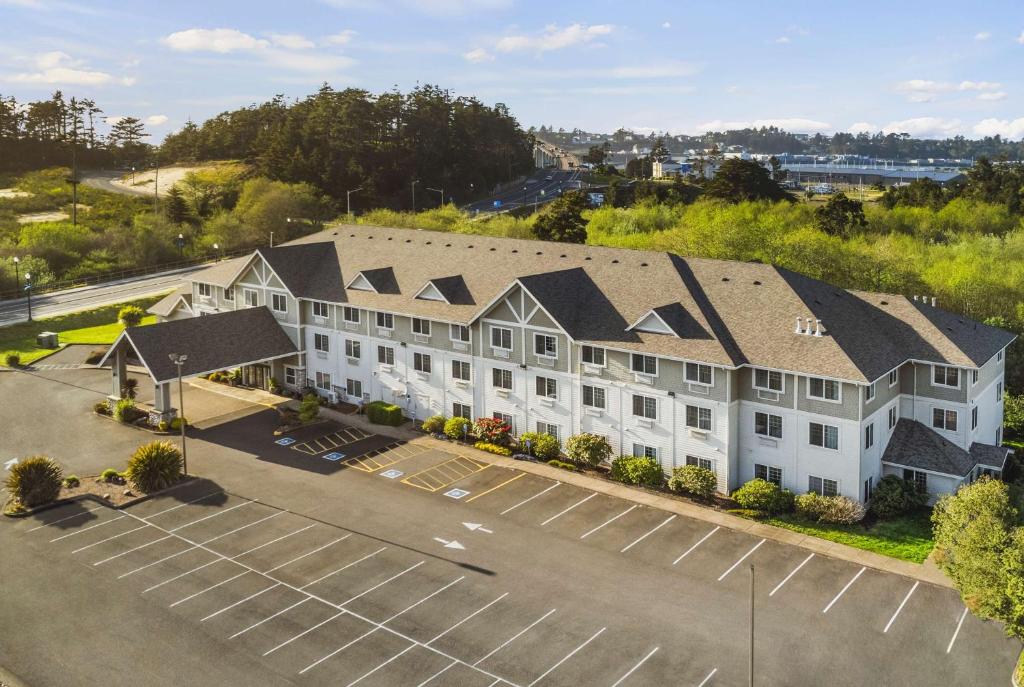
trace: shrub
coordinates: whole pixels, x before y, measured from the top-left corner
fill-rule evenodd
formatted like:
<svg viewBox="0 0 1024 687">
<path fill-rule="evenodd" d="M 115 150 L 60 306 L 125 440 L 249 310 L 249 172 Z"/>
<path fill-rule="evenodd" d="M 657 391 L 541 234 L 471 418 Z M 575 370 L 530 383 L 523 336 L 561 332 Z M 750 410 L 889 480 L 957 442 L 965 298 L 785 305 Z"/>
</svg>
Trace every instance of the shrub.
<svg viewBox="0 0 1024 687">
<path fill-rule="evenodd" d="M 283 387 L 277 379 L 271 376 L 268 383 L 269 390 L 271 393 L 278 394 L 281 392 Z"/>
<path fill-rule="evenodd" d="M 544 461 L 559 458 L 560 454 L 560 446 L 558 440 L 553 436 L 546 433 L 526 432 L 519 436 L 519 445 L 520 449 L 527 453 Z M 529 442 L 529 449 L 527 449 L 527 442 Z"/>
<path fill-rule="evenodd" d="M 563 469 L 571 471 L 576 471 L 577 467 L 574 463 L 567 462 L 556 459 L 547 461 L 547 464 L 557 468 Z"/>
<path fill-rule="evenodd" d="M 422 424 L 422 429 L 426 432 L 432 434 L 443 433 L 446 421 L 443 415 L 434 415 L 425 419 Z"/>
<path fill-rule="evenodd" d="M 110 410 L 107 401 L 97 401 L 93 407 L 93 411 L 98 414 L 105 415 L 109 415 Z"/>
<path fill-rule="evenodd" d="M 640 456 L 621 456 L 612 461 L 610 475 L 612 479 L 626 483 L 654 487 L 661 486 L 664 480 L 664 473 L 660 463 L 655 458 Z"/>
<path fill-rule="evenodd" d="M 506 456 L 511 456 L 512 452 L 510 448 L 485 441 L 481 441 L 474 444 L 474 448 L 492 453 L 494 454 Z"/>
<path fill-rule="evenodd" d="M 20 353 L 13 351 L 9 351 L 4 354 L 4 361 L 6 366 L 11 367 L 16 367 L 20 365 Z"/>
<path fill-rule="evenodd" d="M 128 398 L 122 398 L 116 404 L 113 413 L 113 418 L 119 422 L 125 423 L 129 423 L 137 419 L 139 411 L 136 408 L 134 399 Z"/>
<path fill-rule="evenodd" d="M 717 489 L 717 477 L 714 472 L 709 469 L 695 465 L 683 465 L 674 469 L 668 483 L 669 488 L 676 492 L 687 493 L 702 499 L 710 499 Z"/>
<path fill-rule="evenodd" d="M 794 502 L 794 497 L 791 491 L 781 489 L 778 485 L 759 478 L 751 480 L 735 491 L 731 497 L 743 508 L 749 509 L 764 513 L 773 514 L 792 510 Z"/>
<path fill-rule="evenodd" d="M 382 401 L 374 401 L 366 405 L 366 415 L 371 423 L 393 426 L 399 426 L 403 421 L 403 415 L 400 407 L 396 405 L 386 403 Z"/>
<path fill-rule="evenodd" d="M 65 488 L 74 488 L 80 486 L 80 479 L 75 475 L 70 475 L 63 479 L 62 483 Z"/>
<path fill-rule="evenodd" d="M 510 441 L 511 426 L 503 421 L 493 418 L 485 418 L 477 418 L 474 424 L 474 434 L 483 441 L 503 446 L 509 445 Z"/>
<path fill-rule="evenodd" d="M 301 400 L 299 411 L 299 418 L 304 423 L 309 423 L 317 419 L 319 415 L 320 406 L 317 394 L 308 394 Z"/>
<path fill-rule="evenodd" d="M 165 420 L 160 420 L 156 428 L 161 432 L 168 432 L 170 428 L 170 423 Z"/>
<path fill-rule="evenodd" d="M 873 490 L 869 505 L 870 512 L 880 519 L 885 519 L 895 517 L 912 509 L 924 506 L 927 502 L 927 494 L 919 492 L 914 484 L 895 475 L 887 475 L 880 480 Z"/>
<path fill-rule="evenodd" d="M 472 422 L 466 418 L 460 417 L 453 417 L 446 421 L 444 425 L 444 432 L 450 439 L 459 440 L 471 436 Z"/>
<path fill-rule="evenodd" d="M 129 460 L 126 472 L 127 479 L 140 490 L 147 493 L 167 488 L 176 482 L 180 477 L 182 469 L 182 456 L 179 450 L 174 445 L 167 441 L 155 441 L 139 446 Z"/>
<path fill-rule="evenodd" d="M 180 432 L 183 422 L 186 427 L 190 426 L 187 418 L 175 417 L 170 421 L 169 425 L 170 431 Z"/>
<path fill-rule="evenodd" d="M 128 327 L 138 326 L 146 314 L 140 307 L 129 305 L 120 309 L 118 313 L 118 320 L 123 326 Z"/>
<path fill-rule="evenodd" d="M 599 435 L 587 433 L 581 433 L 568 438 L 565 445 L 565 455 L 573 462 L 578 465 L 595 467 L 603 462 L 610 460 L 612 456 L 612 448 L 606 438 Z"/>
<path fill-rule="evenodd" d="M 860 502 L 845 496 L 837 495 L 822 498 L 824 505 L 819 518 L 820 522 L 839 524 L 852 524 L 858 522 L 864 518 L 866 511 L 864 507 Z"/>
<path fill-rule="evenodd" d="M 99 480 L 106 483 L 121 483 L 122 481 L 121 473 L 112 468 L 107 468 L 99 475 Z"/>
<path fill-rule="evenodd" d="M 51 502 L 58 497 L 62 484 L 62 469 L 47 456 L 34 456 L 25 459 L 11 466 L 5 482 L 6 491 L 19 503 L 26 508 L 31 508 Z"/>
<path fill-rule="evenodd" d="M 814 492 L 809 492 L 795 497 L 794 502 L 796 513 L 807 520 L 818 521 L 821 517 L 826 505 L 823 497 Z"/>
<path fill-rule="evenodd" d="M 108 349 L 104 348 L 99 348 L 91 351 L 86 357 L 84 361 L 87 364 L 95 365 L 99 363 L 106 354 Z"/>
</svg>

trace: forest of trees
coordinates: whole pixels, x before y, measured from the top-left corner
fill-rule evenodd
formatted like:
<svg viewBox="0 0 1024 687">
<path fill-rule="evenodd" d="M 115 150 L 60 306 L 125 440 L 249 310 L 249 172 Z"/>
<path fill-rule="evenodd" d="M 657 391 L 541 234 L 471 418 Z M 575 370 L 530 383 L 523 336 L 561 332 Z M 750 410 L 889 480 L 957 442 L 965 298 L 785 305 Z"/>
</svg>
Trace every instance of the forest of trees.
<svg viewBox="0 0 1024 687">
<path fill-rule="evenodd" d="M 160 151 L 163 161 L 195 161 L 236 158 L 253 164 L 257 173 L 270 179 L 310 185 L 336 200 L 344 201 L 346 191 L 361 188 L 356 198 L 362 207 L 412 208 L 414 182 L 417 207 L 438 206 L 442 191 L 446 201 L 463 202 L 533 169 L 532 137 L 523 131 L 504 105 L 487 106 L 474 98 L 454 97 L 447 91 L 427 84 L 405 94 L 396 91 L 374 94 L 358 89 L 335 90 L 325 84 L 316 94 L 290 104 L 281 96 L 259 105 L 223 113 L 199 125 L 191 123 L 166 139 Z"/>
</svg>

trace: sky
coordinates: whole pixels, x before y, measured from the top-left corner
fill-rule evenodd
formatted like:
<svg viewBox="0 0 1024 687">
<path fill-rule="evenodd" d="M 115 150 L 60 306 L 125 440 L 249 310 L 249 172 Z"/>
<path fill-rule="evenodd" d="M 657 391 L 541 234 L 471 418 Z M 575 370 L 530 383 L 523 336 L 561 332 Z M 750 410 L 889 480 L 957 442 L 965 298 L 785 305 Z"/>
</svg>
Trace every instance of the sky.
<svg viewBox="0 0 1024 687">
<path fill-rule="evenodd" d="M 634 2 L 595 0 L 292 0 L 288 2 L 99 0 L 0 0 L 0 94 L 23 101 L 48 97 L 54 90 L 95 100 L 109 118 L 130 115 L 144 119 L 155 143 L 189 119 L 197 121 L 282 94 L 291 99 L 305 97 L 326 81 L 336 88 L 355 87 L 375 92 L 430 83 L 489 103 L 504 102 L 524 126 L 550 126 L 608 132 L 618 128 L 689 133 L 773 124 L 795 132 L 905 132 L 917 137 L 1001 135 L 1019 141 L 1024 135 L 1024 6 L 1020 0 L 845 1 L 745 0 Z"/>
</svg>

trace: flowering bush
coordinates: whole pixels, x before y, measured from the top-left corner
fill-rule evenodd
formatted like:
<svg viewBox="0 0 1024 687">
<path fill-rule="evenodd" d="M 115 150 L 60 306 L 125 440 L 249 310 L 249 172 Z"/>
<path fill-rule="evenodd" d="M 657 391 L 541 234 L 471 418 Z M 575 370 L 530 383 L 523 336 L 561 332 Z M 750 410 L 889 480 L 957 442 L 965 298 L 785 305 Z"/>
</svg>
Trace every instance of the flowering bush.
<svg viewBox="0 0 1024 687">
<path fill-rule="evenodd" d="M 479 418 L 475 421 L 473 432 L 481 441 L 501 446 L 504 446 L 510 443 L 511 426 L 503 421 L 492 418 Z"/>
</svg>

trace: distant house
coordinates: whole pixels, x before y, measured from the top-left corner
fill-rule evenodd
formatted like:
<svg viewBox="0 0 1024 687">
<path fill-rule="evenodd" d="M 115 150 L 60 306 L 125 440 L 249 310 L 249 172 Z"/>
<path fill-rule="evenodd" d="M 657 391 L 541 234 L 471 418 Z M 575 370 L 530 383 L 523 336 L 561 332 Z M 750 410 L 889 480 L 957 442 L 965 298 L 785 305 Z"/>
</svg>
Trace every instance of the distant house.
<svg viewBox="0 0 1024 687">
<path fill-rule="evenodd" d="M 652 176 L 655 178 L 664 178 L 673 176 L 677 174 L 686 174 L 689 170 L 689 165 L 672 159 L 668 159 L 664 161 L 653 161 L 652 166 Z"/>
</svg>

